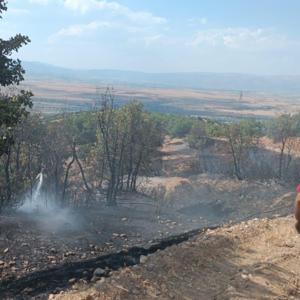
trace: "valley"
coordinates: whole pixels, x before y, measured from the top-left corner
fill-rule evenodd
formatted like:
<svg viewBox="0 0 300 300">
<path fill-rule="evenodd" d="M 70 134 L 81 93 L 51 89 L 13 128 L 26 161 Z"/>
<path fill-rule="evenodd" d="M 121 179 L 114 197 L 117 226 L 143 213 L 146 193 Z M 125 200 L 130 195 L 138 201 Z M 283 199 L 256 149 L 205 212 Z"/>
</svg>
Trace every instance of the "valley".
<svg viewBox="0 0 300 300">
<path fill-rule="evenodd" d="M 117 84 L 113 86 L 117 106 L 123 105 L 132 100 L 137 100 L 141 102 L 148 111 L 173 114 L 199 116 L 209 118 L 223 120 L 228 120 L 246 118 L 268 119 L 284 112 L 290 113 L 300 109 L 299 98 L 299 94 L 277 93 L 246 91 L 241 95 L 239 90 L 235 91 L 217 90 L 202 90 L 182 88 L 140 87 Z M 71 82 L 50 80 L 46 81 L 40 80 L 28 80 L 23 83 L 23 87 L 31 90 L 34 94 L 34 111 L 45 113 L 58 113 L 63 112 L 86 111 L 92 110 L 101 103 L 101 97 L 108 86 L 104 83 L 100 85 L 73 81 Z"/>
</svg>

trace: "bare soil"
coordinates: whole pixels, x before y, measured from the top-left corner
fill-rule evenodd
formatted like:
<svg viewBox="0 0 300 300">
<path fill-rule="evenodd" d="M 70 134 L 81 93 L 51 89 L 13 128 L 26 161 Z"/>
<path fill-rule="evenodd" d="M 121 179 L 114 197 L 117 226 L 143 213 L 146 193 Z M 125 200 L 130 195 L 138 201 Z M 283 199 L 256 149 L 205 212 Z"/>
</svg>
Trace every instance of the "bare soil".
<svg viewBox="0 0 300 300">
<path fill-rule="evenodd" d="M 167 249 L 145 257 L 140 265 L 123 269 L 114 273 L 108 278 L 103 278 L 91 286 L 83 283 L 76 283 L 70 291 L 57 296 L 51 295 L 49 299 L 63 300 L 92 299 L 193 299 L 216 299 L 300 299 L 300 239 L 294 228 L 294 219 L 290 217 L 272 219 L 257 219 L 232 226 L 225 226 L 215 230 L 208 231 L 179 245 L 173 246 Z"/>
</svg>

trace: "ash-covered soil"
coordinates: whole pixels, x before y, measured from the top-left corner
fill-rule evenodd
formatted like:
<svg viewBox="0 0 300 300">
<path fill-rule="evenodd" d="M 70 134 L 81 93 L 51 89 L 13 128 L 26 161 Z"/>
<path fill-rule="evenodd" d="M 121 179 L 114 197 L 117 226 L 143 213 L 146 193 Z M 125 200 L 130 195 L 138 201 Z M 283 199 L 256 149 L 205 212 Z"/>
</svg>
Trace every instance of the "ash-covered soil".
<svg viewBox="0 0 300 300">
<path fill-rule="evenodd" d="M 155 206 L 149 203 L 149 199 L 142 196 L 131 195 L 130 200 L 135 204 L 126 204 L 126 198 L 115 208 L 98 205 L 91 208 L 81 209 L 65 209 L 54 211 L 26 213 L 15 213 L 9 216 L 0 216 L 0 270 L 1 280 L 17 278 L 36 271 L 46 269 L 67 262 L 83 260 L 135 246 L 150 243 L 157 239 L 196 228 L 206 226 L 208 222 L 203 219 L 186 218 L 181 213 L 162 214 L 158 216 L 155 212 Z"/>
<path fill-rule="evenodd" d="M 300 299 L 300 235 L 295 231 L 293 216 L 274 219 L 256 219 L 233 226 L 225 226 L 214 230 L 210 230 L 178 245 L 142 258 L 140 264 L 133 267 L 124 268 L 120 271 L 112 272 L 110 278 L 101 278 L 94 284 L 74 283 L 71 289 L 59 295 L 50 295 L 49 299 L 63 300 L 94 299 L 108 300 L 119 299 L 186 299 L 204 300 L 216 299 Z"/>
</svg>

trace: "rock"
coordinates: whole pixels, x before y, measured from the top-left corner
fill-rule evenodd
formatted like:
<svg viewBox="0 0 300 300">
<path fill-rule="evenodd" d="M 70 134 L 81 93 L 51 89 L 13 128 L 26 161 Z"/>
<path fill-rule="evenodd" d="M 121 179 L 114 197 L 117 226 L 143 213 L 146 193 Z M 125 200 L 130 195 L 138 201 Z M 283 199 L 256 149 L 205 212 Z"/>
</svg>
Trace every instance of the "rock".
<svg viewBox="0 0 300 300">
<path fill-rule="evenodd" d="M 88 281 L 84 279 L 79 279 L 79 283 L 78 281 L 75 285 L 77 285 L 79 287 L 83 285 L 87 285 L 88 283 Z"/>
<path fill-rule="evenodd" d="M 76 282 L 76 278 L 71 278 L 71 280 L 70 278 L 68 282 L 71 284 L 75 283 Z"/>
<path fill-rule="evenodd" d="M 24 289 L 23 292 L 25 293 L 29 293 L 33 292 L 33 288 L 30 288 L 28 287 Z"/>
<path fill-rule="evenodd" d="M 2 266 L 6 263 L 4 261 L 0 260 L 0 266 Z"/>
<path fill-rule="evenodd" d="M 147 261 L 147 256 L 141 255 L 140 258 L 140 263 L 143 264 Z"/>
<path fill-rule="evenodd" d="M 105 282 L 105 278 L 103 276 L 101 279 L 96 282 L 100 284 L 101 284 Z"/>
<path fill-rule="evenodd" d="M 98 269 L 95 269 L 93 273 L 93 277 L 100 277 L 105 275 L 106 273 L 106 271 L 105 270 L 101 268 L 96 268 Z"/>
<path fill-rule="evenodd" d="M 7 249 L 4 249 L 3 253 L 5 254 L 8 253 L 9 249 L 10 248 L 5 248 Z"/>
<path fill-rule="evenodd" d="M 128 220 L 125 216 L 124 218 L 121 219 L 122 222 L 124 222 Z"/>
<path fill-rule="evenodd" d="M 50 251 L 50 252 L 55 254 L 56 252 L 57 254 L 57 250 L 55 248 L 51 248 Z"/>
<path fill-rule="evenodd" d="M 122 238 L 126 238 L 127 236 L 127 235 L 123 233 L 124 234 L 120 234 L 121 239 Z"/>
<path fill-rule="evenodd" d="M 93 276 L 90 281 L 92 283 L 98 282 L 97 281 L 99 278 L 95 276 Z"/>
</svg>

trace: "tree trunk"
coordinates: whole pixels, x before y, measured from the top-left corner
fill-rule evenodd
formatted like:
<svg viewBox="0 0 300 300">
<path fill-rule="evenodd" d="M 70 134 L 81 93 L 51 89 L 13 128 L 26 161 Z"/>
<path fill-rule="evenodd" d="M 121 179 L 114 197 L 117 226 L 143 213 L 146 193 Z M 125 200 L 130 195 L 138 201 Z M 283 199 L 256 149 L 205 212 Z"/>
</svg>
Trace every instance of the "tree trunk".
<svg viewBox="0 0 300 300">
<path fill-rule="evenodd" d="M 284 158 L 284 154 L 286 142 L 285 140 L 282 140 L 282 143 L 280 151 L 279 163 L 278 178 L 281 179 L 282 177 L 283 162 Z"/>
<path fill-rule="evenodd" d="M 243 179 L 241 175 L 240 168 L 240 166 L 238 160 L 236 156 L 236 152 L 234 148 L 232 140 L 230 138 L 229 144 L 230 142 L 231 151 L 233 159 L 234 170 L 234 174 L 238 180 L 242 180 Z"/>
<path fill-rule="evenodd" d="M 64 204 L 65 200 L 65 195 L 68 183 L 69 172 L 71 167 L 75 160 L 75 158 L 73 155 L 72 159 L 67 166 L 66 172 L 64 180 L 63 190 L 62 197 L 62 204 Z"/>
<path fill-rule="evenodd" d="M 5 163 L 5 171 L 6 189 L 6 202 L 8 205 L 11 201 L 11 197 L 12 195 L 11 186 L 10 169 L 10 167 L 11 151 L 11 147 L 9 146 L 7 151 L 7 155 Z"/>
</svg>

